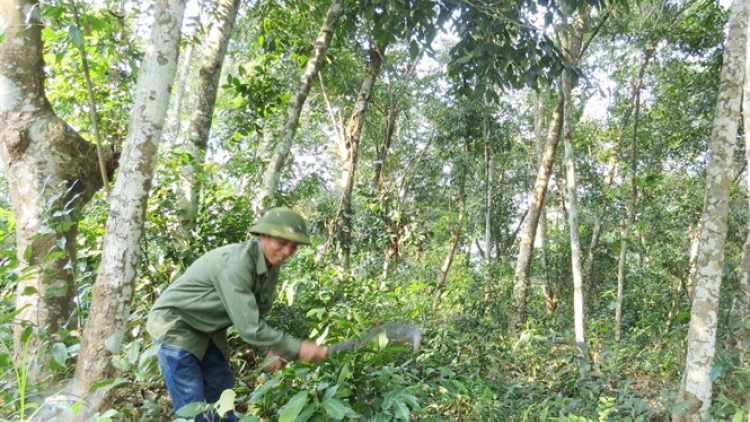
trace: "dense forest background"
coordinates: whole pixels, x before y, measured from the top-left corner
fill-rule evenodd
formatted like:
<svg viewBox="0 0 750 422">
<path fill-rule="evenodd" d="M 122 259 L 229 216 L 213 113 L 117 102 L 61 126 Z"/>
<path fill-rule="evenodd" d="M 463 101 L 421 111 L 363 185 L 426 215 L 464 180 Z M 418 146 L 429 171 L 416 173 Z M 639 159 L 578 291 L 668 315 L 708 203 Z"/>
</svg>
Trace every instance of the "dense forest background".
<svg viewBox="0 0 750 422">
<path fill-rule="evenodd" d="M 249 226 L 270 206 L 291 206 L 306 216 L 313 241 L 285 265 L 270 323 L 297 336 L 330 343 L 355 336 L 380 323 L 411 320 L 423 329 L 422 347 L 415 353 L 406 344 L 375 344 L 313 364 L 295 363 L 275 374 L 258 373 L 252 351 L 236 339 L 232 364 L 239 378 L 233 405 L 249 420 L 490 421 L 750 421 L 750 268 L 747 123 L 745 85 L 750 0 L 737 0 L 731 5 L 708 0 L 566 1 L 361 0 L 344 2 L 205 0 L 110 1 L 4 0 L 0 8 L 0 327 L 1 420 L 171 420 L 171 410 L 144 320 L 157 295 L 198 256 L 215 247 L 247 239 Z"/>
</svg>

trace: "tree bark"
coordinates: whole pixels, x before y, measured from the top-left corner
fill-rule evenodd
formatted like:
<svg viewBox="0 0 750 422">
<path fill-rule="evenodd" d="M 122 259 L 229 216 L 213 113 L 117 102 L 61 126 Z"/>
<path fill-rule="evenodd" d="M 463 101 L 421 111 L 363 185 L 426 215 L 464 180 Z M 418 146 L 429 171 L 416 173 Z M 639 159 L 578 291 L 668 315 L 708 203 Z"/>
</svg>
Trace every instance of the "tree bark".
<svg viewBox="0 0 750 422">
<path fill-rule="evenodd" d="M 467 174 L 468 172 L 463 163 L 456 164 L 460 167 L 458 177 L 458 189 L 459 213 L 455 229 L 451 236 L 451 241 L 448 253 L 441 268 L 435 289 L 433 293 L 433 299 L 432 308 L 433 312 L 437 310 L 440 302 L 440 297 L 445 288 L 447 277 L 453 261 L 459 242 L 460 242 L 466 216 L 466 195 L 465 190 Z"/>
<path fill-rule="evenodd" d="M 571 268 L 573 279 L 573 305 L 575 340 L 579 343 L 585 343 L 584 312 L 583 304 L 584 300 L 582 265 L 579 231 L 577 191 L 575 168 L 575 154 L 573 144 L 573 121 L 572 117 L 573 97 L 572 75 L 567 70 L 563 72 L 562 90 L 565 99 L 564 114 L 564 135 L 566 174 L 566 200 L 567 204 L 571 254 Z M 563 51 L 567 51 L 566 58 L 571 65 L 575 65 L 580 57 L 583 33 L 587 14 L 574 17 L 574 30 L 569 46 L 563 45 Z M 566 26 L 566 8 L 562 6 L 562 12 L 564 16 L 563 26 Z M 567 36 L 561 38 L 566 41 Z"/>
<path fill-rule="evenodd" d="M 621 235 L 621 245 L 618 268 L 618 281 L 616 305 L 616 318 L 615 337 L 618 342 L 621 338 L 622 320 L 624 301 L 624 294 L 626 282 L 626 270 L 627 254 L 630 232 L 636 221 L 636 210 L 638 199 L 637 170 L 637 147 L 638 129 L 640 110 L 640 90 L 635 90 L 636 94 L 634 98 L 634 121 L 632 135 L 631 162 L 631 190 L 632 194 L 627 203 L 627 208 Z M 638 76 L 642 78 L 642 70 Z"/>
<path fill-rule="evenodd" d="M 182 127 L 181 122 L 182 109 L 184 94 L 187 89 L 188 77 L 192 63 L 194 47 L 190 41 L 186 46 L 184 53 L 180 56 L 181 66 L 176 82 L 176 88 L 173 93 L 172 101 L 172 108 L 168 115 L 168 122 L 167 131 L 165 135 L 166 142 L 176 143 L 180 136 L 180 132 Z"/>
<path fill-rule="evenodd" d="M 383 170 L 396 129 L 398 115 L 401 110 L 401 102 L 399 97 L 401 93 L 399 88 L 402 84 L 398 84 L 390 83 L 388 119 L 385 139 L 382 146 L 377 151 L 377 158 L 374 165 L 374 173 L 372 186 L 374 190 L 382 191 L 383 177 Z M 395 79 L 400 82 L 407 80 L 412 73 L 416 66 L 417 57 L 413 61 L 408 64 L 404 75 Z"/>
<path fill-rule="evenodd" d="M 378 46 L 371 48 L 367 74 L 363 81 L 359 94 L 353 108 L 349 123 L 344 133 L 344 138 L 339 140 L 339 148 L 342 164 L 342 177 L 341 181 L 343 189 L 342 199 L 335 219 L 336 223 L 336 233 L 339 239 L 341 259 L 344 270 L 348 271 L 350 267 L 352 218 L 352 196 L 362 130 L 366 113 L 371 101 L 372 90 L 379 75 L 388 43 L 386 42 Z"/>
<path fill-rule="evenodd" d="M 557 102 L 556 108 L 550 121 L 546 144 L 543 156 L 540 162 L 536 182 L 529 200 L 529 210 L 524 220 L 519 249 L 513 281 L 514 282 L 512 295 L 513 309 L 510 316 L 510 329 L 516 329 L 525 321 L 525 312 L 528 300 L 528 286 L 531 261 L 538 224 L 544 205 L 544 201 L 546 194 L 556 151 L 560 138 L 563 121 L 563 115 L 564 97 L 560 95 Z"/>
<path fill-rule="evenodd" d="M 734 0 L 730 13 L 729 33 L 725 47 L 721 79 L 708 154 L 709 158 L 706 174 L 706 191 L 703 212 L 703 219 L 697 263 L 697 275 L 693 298 L 685 369 L 678 400 L 685 405 L 673 414 L 673 422 L 693 422 L 707 420 L 712 394 L 712 384 L 711 371 L 714 363 L 719 311 L 720 290 L 723 272 L 729 198 L 729 190 L 732 179 L 731 169 L 740 117 L 740 106 L 743 83 L 746 71 L 747 33 L 750 10 L 750 0 Z"/>
<path fill-rule="evenodd" d="M 96 149 L 54 113 L 44 91 L 44 73 L 42 25 L 38 20 L 39 6 L 36 0 L 8 0 L 0 3 L 0 31 L 5 30 L 5 39 L 0 45 L 0 154 L 8 180 L 16 228 L 18 272 L 25 275 L 18 280 L 16 304 L 18 323 L 14 331 L 14 356 L 19 363 L 26 354 L 28 361 L 39 359 L 43 365 L 28 365 L 27 381 L 30 385 L 42 381 L 50 375 L 48 355 L 43 355 L 41 348 L 59 329 L 74 327 L 76 322 L 70 320 L 74 305 L 72 299 L 77 291 L 75 282 L 76 240 L 81 209 L 103 185 Z M 105 157 L 110 175 L 116 165 L 116 156 L 107 150 Z M 27 328 L 35 331 L 25 343 L 20 337 Z"/>
<path fill-rule="evenodd" d="M 285 161 L 289 155 L 294 136 L 298 127 L 301 112 L 311 88 L 312 83 L 322 65 L 329 45 L 344 9 L 344 0 L 334 0 L 329 8 L 324 22 L 315 41 L 313 52 L 307 63 L 299 84 L 292 96 L 287 106 L 287 116 L 270 162 L 265 173 L 262 187 L 256 197 L 255 210 L 258 215 L 273 202 L 273 197 L 276 193 L 282 170 Z"/>
<path fill-rule="evenodd" d="M 490 119 L 488 116 L 485 120 L 484 136 L 485 148 L 485 207 L 485 220 L 484 265 L 484 298 L 485 314 L 489 315 L 491 309 L 492 283 L 490 271 L 490 267 L 492 262 L 492 240 L 493 180 L 493 153 L 490 142 Z"/>
<path fill-rule="evenodd" d="M 545 313 L 549 316 L 553 315 L 558 303 L 557 293 L 558 289 L 553 284 L 549 274 L 548 257 L 548 245 L 546 207 L 543 207 L 540 212 L 538 224 L 537 235 L 541 248 L 541 259 L 544 282 L 543 287 L 543 293 L 545 297 Z M 534 134 L 537 150 L 537 158 L 540 163 L 544 155 L 544 145 L 542 135 L 542 130 L 544 123 L 544 107 L 541 95 L 538 92 L 535 97 L 534 115 L 535 113 Z"/>
<path fill-rule="evenodd" d="M 185 0 L 157 0 L 155 6 L 151 37 L 139 76 L 134 99 L 134 112 L 124 147 L 121 165 L 110 200 L 110 210 L 103 242 L 102 259 L 93 289 L 90 315 L 81 339 L 79 358 L 75 373 L 73 393 L 84 399 L 77 420 L 84 420 L 97 411 L 105 396 L 104 388 L 91 392 L 92 385 L 113 375 L 112 357 L 120 353 L 130 312 L 146 208 L 157 156 L 158 146 L 168 107 L 169 94 L 176 72 L 181 28 L 185 7 Z"/>
<path fill-rule="evenodd" d="M 184 145 L 185 151 L 191 158 L 190 162 L 183 165 L 180 169 L 177 197 L 177 211 L 180 224 L 177 237 L 187 246 L 193 238 L 199 206 L 199 200 L 202 182 L 199 175 L 203 166 L 212 123 L 212 119 L 220 82 L 221 71 L 239 6 L 240 0 L 220 0 L 215 15 L 215 21 L 211 27 L 205 45 L 195 98 L 196 107 L 192 113 L 186 141 Z"/>
</svg>

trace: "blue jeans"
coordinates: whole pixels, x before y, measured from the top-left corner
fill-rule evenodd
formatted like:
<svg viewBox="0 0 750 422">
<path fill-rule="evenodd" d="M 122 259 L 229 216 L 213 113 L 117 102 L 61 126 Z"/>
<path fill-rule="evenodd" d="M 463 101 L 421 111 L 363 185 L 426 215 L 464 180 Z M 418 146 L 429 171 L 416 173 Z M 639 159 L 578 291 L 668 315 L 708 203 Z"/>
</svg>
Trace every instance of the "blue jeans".
<svg viewBox="0 0 750 422">
<path fill-rule="evenodd" d="M 202 360 L 198 359 L 195 355 L 179 348 L 161 344 L 157 354 L 159 365 L 175 410 L 179 409 L 188 404 L 196 402 L 214 403 L 219 400 L 220 396 L 223 391 L 234 387 L 234 378 L 228 362 L 215 344 L 211 341 Z M 237 417 L 233 412 L 229 412 L 224 418 L 220 418 L 214 411 L 213 414 L 204 413 L 196 416 L 195 422 L 212 422 L 216 421 L 229 422 L 237 422 Z"/>
</svg>

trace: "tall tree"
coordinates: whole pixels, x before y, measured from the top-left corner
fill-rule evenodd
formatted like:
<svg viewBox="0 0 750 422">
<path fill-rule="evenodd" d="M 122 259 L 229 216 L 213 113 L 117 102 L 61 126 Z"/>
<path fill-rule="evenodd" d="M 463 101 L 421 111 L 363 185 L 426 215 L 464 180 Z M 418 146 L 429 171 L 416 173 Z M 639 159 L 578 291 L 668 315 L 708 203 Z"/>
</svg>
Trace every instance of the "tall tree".
<svg viewBox="0 0 750 422">
<path fill-rule="evenodd" d="M 513 289 L 512 296 L 513 308 L 510 318 L 510 325 L 512 329 L 518 328 L 525 319 L 526 308 L 528 301 L 528 287 L 531 263 L 538 224 L 543 209 L 555 155 L 560 138 L 563 122 L 564 95 L 558 95 L 556 107 L 550 120 L 546 143 L 543 154 L 540 159 L 538 171 L 534 187 L 530 194 L 528 211 L 523 223 L 518 255 L 513 280 Z"/>
<path fill-rule="evenodd" d="M 342 199 L 335 218 L 341 251 L 342 266 L 347 272 L 350 266 L 352 239 L 352 194 L 354 186 L 359 150 L 366 113 L 371 101 L 373 88 L 380 72 L 388 42 L 386 40 L 383 44 L 371 46 L 367 73 L 363 81 L 346 128 L 343 132 L 343 137 L 339 141 L 339 152 L 342 162 L 342 170 L 341 183 L 343 188 Z"/>
<path fill-rule="evenodd" d="M 715 356 L 716 334 L 718 325 L 720 292 L 725 256 L 725 246 L 730 185 L 732 181 L 731 166 L 733 158 L 740 115 L 742 88 L 746 71 L 746 59 L 748 43 L 748 23 L 750 19 L 750 0 L 734 0 L 730 11 L 729 32 L 725 46 L 721 78 L 708 153 L 709 159 L 706 171 L 706 183 L 699 251 L 697 261 L 697 275 L 693 298 L 685 369 L 682 380 L 679 398 L 686 406 L 679 406 L 673 415 L 672 422 L 693 422 L 707 420 L 712 394 L 712 380 L 711 373 Z"/>
<path fill-rule="evenodd" d="M 287 106 L 287 113 L 283 128 L 276 145 L 273 155 L 265 173 L 262 186 L 256 195 L 255 202 L 256 213 L 260 212 L 272 203 L 272 198 L 276 193 L 283 166 L 289 155 L 292 143 L 299 124 L 300 116 L 313 82 L 323 64 L 327 50 L 344 9 L 344 0 L 334 0 L 327 11 L 325 19 L 314 44 L 312 55 L 308 60 L 300 81 Z"/>
<path fill-rule="evenodd" d="M 616 307 L 615 314 L 615 336 L 618 341 L 621 339 L 621 334 L 624 300 L 624 294 L 626 282 L 626 270 L 627 254 L 630 236 L 632 229 L 636 222 L 636 210 L 638 199 L 637 168 L 637 149 L 638 127 L 640 111 L 640 91 L 636 89 L 636 94 L 634 100 L 634 121 L 632 133 L 631 164 L 630 172 L 631 178 L 631 196 L 626 200 L 626 212 L 622 219 L 622 224 L 620 244 L 620 251 L 618 267 Z"/>
<path fill-rule="evenodd" d="M 181 165 L 177 199 L 177 207 L 180 224 L 179 234 L 182 241 L 187 243 L 191 240 L 198 211 L 201 186 L 201 171 L 205 158 L 219 85 L 222 67 L 241 0 L 220 0 L 214 15 L 215 20 L 212 25 L 205 43 L 195 96 L 195 108 L 191 116 L 186 142 L 184 142 L 185 153 L 189 155 L 190 161 Z M 185 66 L 189 65 L 190 58 L 188 53 Z M 189 44 L 188 51 L 193 51 Z M 178 92 L 183 89 L 178 86 Z M 179 109 L 177 112 L 179 122 Z"/>
<path fill-rule="evenodd" d="M 484 296 L 485 312 L 489 314 L 490 309 L 492 285 L 491 281 L 490 268 L 492 261 L 492 239 L 493 181 L 493 166 L 494 162 L 493 157 L 493 152 L 490 141 L 490 120 L 487 116 L 483 121 L 484 128 L 483 132 L 484 146 L 484 189 L 485 202 L 484 213 L 485 238 L 484 247 Z"/>
<path fill-rule="evenodd" d="M 634 78 L 624 111 L 618 122 L 614 141 L 614 145 L 612 149 L 602 187 L 602 193 L 604 197 L 608 196 L 619 165 L 621 148 L 635 104 L 635 100 L 642 87 L 644 75 L 649 62 L 653 54 L 653 47 L 650 46 L 644 49 L 637 74 Z M 606 207 L 597 207 L 594 217 L 594 221 L 591 240 L 588 252 L 584 274 L 585 279 L 590 292 L 594 297 L 592 282 L 594 262 L 595 254 L 599 244 L 601 229 Z"/>
<path fill-rule="evenodd" d="M 437 282 L 433 294 L 432 311 L 436 312 L 440 303 L 440 298 L 445 288 L 449 272 L 453 263 L 456 251 L 460 243 L 466 219 L 467 210 L 466 203 L 466 184 L 468 176 L 468 167 L 465 156 L 459 155 L 453 163 L 454 173 L 454 180 L 457 185 L 458 215 L 450 239 L 448 251 L 441 267 Z"/>
<path fill-rule="evenodd" d="M 114 374 L 112 357 L 120 353 L 128 322 L 133 294 L 146 206 L 152 182 L 159 143 L 168 108 L 169 96 L 176 72 L 182 22 L 185 8 L 185 0 L 156 0 L 151 35 L 136 87 L 134 112 L 123 148 L 121 164 L 112 192 L 103 245 L 102 259 L 93 289 L 90 314 L 83 333 L 73 387 L 73 394 L 86 398 L 77 418 L 82 421 L 97 411 L 104 398 L 104 389 L 91 392 L 92 385 Z"/>
<path fill-rule="evenodd" d="M 9 0 L 0 3 L 0 31 L 6 34 L 0 45 L 0 154 L 7 174 L 16 226 L 16 235 L 19 273 L 25 275 L 18 281 L 16 305 L 18 324 L 14 334 L 15 356 L 20 360 L 26 355 L 42 359 L 43 365 L 29 366 L 28 380 L 32 384 L 50 375 L 48 355 L 40 356 L 43 343 L 62 328 L 69 327 L 75 294 L 76 240 L 81 209 L 102 186 L 103 182 L 99 169 L 96 148 L 56 115 L 45 94 L 42 28 L 40 6 L 36 0 Z M 110 150 L 105 157 L 111 174 L 116 162 Z M 23 334 L 28 328 L 34 334 L 25 341 Z"/>
</svg>

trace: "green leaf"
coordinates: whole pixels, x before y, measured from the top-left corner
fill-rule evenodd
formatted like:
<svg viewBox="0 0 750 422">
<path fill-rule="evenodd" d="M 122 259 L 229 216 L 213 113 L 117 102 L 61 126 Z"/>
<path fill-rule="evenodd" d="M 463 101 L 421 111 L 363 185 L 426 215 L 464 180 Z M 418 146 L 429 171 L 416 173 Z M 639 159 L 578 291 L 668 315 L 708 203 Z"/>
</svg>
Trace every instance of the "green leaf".
<svg viewBox="0 0 750 422">
<path fill-rule="evenodd" d="M 234 401 L 236 397 L 235 391 L 231 389 L 227 389 L 222 392 L 219 400 L 215 403 L 215 408 L 219 415 L 223 417 L 229 412 L 235 410 Z"/>
<path fill-rule="evenodd" d="M 303 407 L 307 404 L 308 394 L 307 390 L 302 390 L 292 397 L 289 402 L 282 407 L 280 415 L 279 422 L 292 422 L 296 419 Z"/>
<path fill-rule="evenodd" d="M 28 342 L 30 338 L 33 333 L 33 328 L 31 327 L 26 327 L 23 331 L 20 337 L 22 343 L 24 343 Z"/>
<path fill-rule="evenodd" d="M 317 404 L 315 403 L 309 403 L 300 413 L 298 417 L 293 421 L 296 422 L 306 422 L 315 412 L 317 408 Z"/>
<path fill-rule="evenodd" d="M 33 295 L 38 293 L 38 291 L 35 287 L 31 286 L 26 286 L 22 292 L 21 291 L 21 295 L 26 296 Z"/>
<path fill-rule="evenodd" d="M 55 362 L 62 367 L 66 362 L 68 357 L 68 353 L 67 348 L 63 343 L 54 343 L 52 347 L 52 357 Z"/>
<path fill-rule="evenodd" d="M 83 50 L 84 44 L 83 34 L 79 27 L 74 25 L 69 26 L 68 36 L 70 40 L 78 49 Z"/>
<path fill-rule="evenodd" d="M 4 30 L 1 31 L 0 32 L 0 42 L 1 44 L 4 39 L 6 34 L 6 31 Z"/>
<path fill-rule="evenodd" d="M 330 398 L 323 401 L 322 404 L 323 407 L 331 418 L 338 420 L 342 419 L 347 413 L 346 411 L 347 409 L 343 402 L 335 398 Z"/>
<path fill-rule="evenodd" d="M 410 417 L 410 413 L 409 409 L 403 401 L 397 399 L 394 403 L 396 417 L 404 421 L 409 421 Z"/>
<path fill-rule="evenodd" d="M 250 403 L 254 403 L 274 387 L 278 384 L 282 377 L 282 375 L 278 375 L 262 384 L 261 386 L 254 391 L 250 398 Z"/>
<path fill-rule="evenodd" d="M 257 417 L 253 415 L 248 415 L 239 420 L 238 422 L 260 422 L 260 419 Z"/>
<path fill-rule="evenodd" d="M 186 405 L 177 410 L 176 415 L 183 417 L 193 417 L 204 412 L 212 410 L 213 405 L 208 403 L 202 402 L 195 402 Z"/>
</svg>

